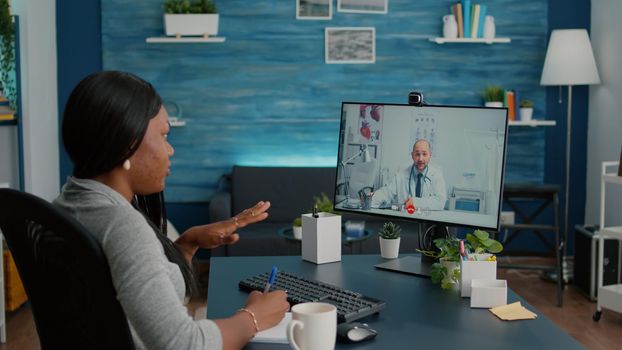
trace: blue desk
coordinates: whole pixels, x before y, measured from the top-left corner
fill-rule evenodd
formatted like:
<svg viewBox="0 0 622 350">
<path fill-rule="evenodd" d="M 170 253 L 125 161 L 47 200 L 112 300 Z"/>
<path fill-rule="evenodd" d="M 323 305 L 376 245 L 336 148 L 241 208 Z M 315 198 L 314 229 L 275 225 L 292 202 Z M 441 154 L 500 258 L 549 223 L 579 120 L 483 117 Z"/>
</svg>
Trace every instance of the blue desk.
<svg viewBox="0 0 622 350">
<path fill-rule="evenodd" d="M 337 349 L 394 349 L 398 348 L 421 349 L 448 348 L 461 349 L 583 349 L 581 345 L 560 329 L 526 301 L 509 289 L 508 303 L 518 301 L 539 315 L 536 320 L 508 322 L 499 320 L 486 309 L 470 309 L 468 299 L 459 297 L 457 291 L 445 291 L 427 279 L 409 275 L 375 269 L 374 265 L 383 261 L 379 255 L 344 255 L 340 263 L 317 265 L 302 261 L 299 256 L 259 257 L 231 257 L 211 258 L 208 297 L 208 318 L 213 319 L 229 316 L 244 304 L 248 294 L 238 290 L 238 283 L 242 278 L 269 271 L 274 264 L 280 269 L 363 293 L 387 301 L 387 307 L 378 314 L 361 320 L 379 331 L 379 335 L 373 341 L 354 344 L 337 344 Z M 290 349 L 286 344 L 251 344 L 246 349 Z"/>
</svg>

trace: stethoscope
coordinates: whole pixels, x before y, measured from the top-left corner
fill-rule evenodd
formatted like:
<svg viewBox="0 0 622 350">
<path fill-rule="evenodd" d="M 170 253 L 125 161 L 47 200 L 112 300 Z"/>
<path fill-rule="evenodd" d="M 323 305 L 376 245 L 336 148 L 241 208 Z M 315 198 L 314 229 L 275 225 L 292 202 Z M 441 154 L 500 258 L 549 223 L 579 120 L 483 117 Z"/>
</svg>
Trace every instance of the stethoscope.
<svg viewBox="0 0 622 350">
<path fill-rule="evenodd" d="M 414 163 L 411 167 L 408 184 L 408 189 L 410 197 L 414 197 L 412 193 L 412 187 L 411 183 L 414 176 L 414 168 L 415 164 Z M 425 182 L 427 180 L 431 182 L 431 180 L 427 175 L 429 169 L 426 165 L 425 172 L 423 175 L 422 180 L 423 181 Z"/>
</svg>

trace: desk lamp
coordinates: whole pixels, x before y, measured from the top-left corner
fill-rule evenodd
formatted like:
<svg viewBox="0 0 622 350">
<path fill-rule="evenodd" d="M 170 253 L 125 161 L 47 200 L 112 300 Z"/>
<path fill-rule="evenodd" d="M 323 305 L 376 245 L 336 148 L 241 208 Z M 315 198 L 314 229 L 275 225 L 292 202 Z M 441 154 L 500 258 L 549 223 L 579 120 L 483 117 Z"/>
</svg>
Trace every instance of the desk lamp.
<svg viewBox="0 0 622 350">
<path fill-rule="evenodd" d="M 338 203 L 339 202 L 347 198 L 349 192 L 348 185 L 348 181 L 346 181 L 345 168 L 346 164 L 353 160 L 362 155 L 363 159 L 362 162 L 367 163 L 372 161 L 372 158 L 369 152 L 368 146 L 365 144 L 361 144 L 358 152 L 349 158 L 345 160 L 340 161 L 339 165 L 340 164 L 342 168 L 340 179 L 342 180 L 340 182 L 344 185 L 345 191 L 345 195 L 342 196 L 344 197 L 336 198 Z"/>
<path fill-rule="evenodd" d="M 600 81 L 589 37 L 586 29 L 566 29 L 562 30 L 553 30 L 550 37 L 541 78 L 540 85 L 549 85 L 568 86 L 567 117 L 566 157 L 565 199 L 564 222 L 564 258 L 566 255 L 566 242 L 568 234 L 568 226 L 570 170 L 571 136 L 572 90 L 572 85 L 586 85 L 599 84 Z M 559 102 L 561 105 L 561 93 Z"/>
</svg>

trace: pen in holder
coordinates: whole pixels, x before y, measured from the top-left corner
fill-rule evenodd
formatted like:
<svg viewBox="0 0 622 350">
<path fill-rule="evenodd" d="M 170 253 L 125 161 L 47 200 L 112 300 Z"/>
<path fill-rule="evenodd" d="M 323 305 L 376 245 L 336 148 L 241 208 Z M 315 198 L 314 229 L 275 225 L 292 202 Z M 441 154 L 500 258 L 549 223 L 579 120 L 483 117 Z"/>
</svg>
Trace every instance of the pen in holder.
<svg viewBox="0 0 622 350">
<path fill-rule="evenodd" d="M 497 265 L 497 261 L 488 261 L 487 259 L 491 257 L 491 254 L 468 254 L 468 260 L 461 259 L 460 264 L 461 269 L 460 280 L 460 289 L 462 297 L 471 297 L 471 281 L 475 279 L 482 280 L 496 280 Z"/>
<path fill-rule="evenodd" d="M 371 187 L 365 187 L 358 191 L 361 207 L 361 209 L 366 210 L 372 209 L 371 208 L 371 192 L 373 192 L 373 188 Z"/>
<path fill-rule="evenodd" d="M 319 213 L 307 214 L 302 214 L 302 259 L 308 261 L 319 264 L 341 261 L 341 216 L 324 212 Z"/>
</svg>

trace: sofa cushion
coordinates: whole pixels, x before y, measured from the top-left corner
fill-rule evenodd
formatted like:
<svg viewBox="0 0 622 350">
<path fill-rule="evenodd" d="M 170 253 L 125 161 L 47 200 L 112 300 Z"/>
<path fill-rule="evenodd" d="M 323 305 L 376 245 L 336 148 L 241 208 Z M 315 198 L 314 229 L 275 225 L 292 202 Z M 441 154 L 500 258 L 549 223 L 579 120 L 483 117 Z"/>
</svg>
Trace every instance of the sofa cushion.
<svg viewBox="0 0 622 350">
<path fill-rule="evenodd" d="M 271 202 L 271 207 L 269 211 L 269 216 L 266 222 L 289 222 L 304 213 L 308 213 L 312 209 L 314 198 L 324 192 L 332 201 L 334 193 L 336 169 L 332 167 L 264 167 L 234 166 L 232 172 L 232 194 L 231 198 L 232 214 L 236 214 L 247 208 L 251 207 L 261 200 L 267 200 Z"/>
</svg>

